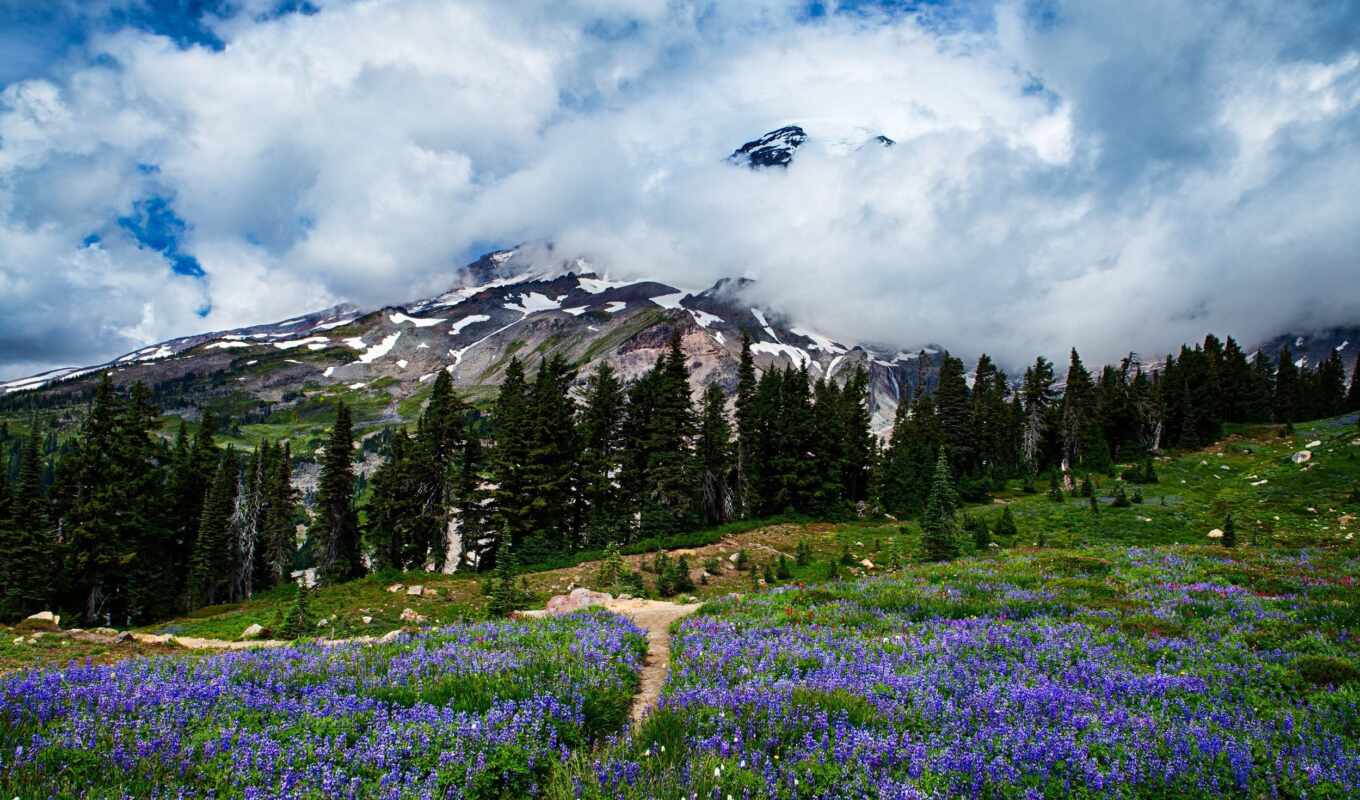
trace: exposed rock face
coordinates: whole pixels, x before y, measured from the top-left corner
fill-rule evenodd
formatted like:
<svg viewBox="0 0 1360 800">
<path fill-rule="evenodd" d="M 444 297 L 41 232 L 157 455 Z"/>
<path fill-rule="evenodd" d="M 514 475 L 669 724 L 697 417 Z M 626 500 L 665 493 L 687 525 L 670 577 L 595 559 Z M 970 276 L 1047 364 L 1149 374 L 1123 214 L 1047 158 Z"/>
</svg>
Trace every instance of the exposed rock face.
<svg viewBox="0 0 1360 800">
<path fill-rule="evenodd" d="M 585 262 L 507 251 L 488 255 L 461 271 L 462 286 L 433 298 L 366 312 L 339 307 L 275 324 L 180 339 L 60 378 L 0 383 L 0 393 L 33 389 L 55 398 L 89 390 L 102 372 L 110 371 L 116 385 L 141 381 L 154 388 L 170 381 L 200 381 L 198 392 L 242 392 L 280 412 L 307 402 L 311 395 L 340 388 L 387 408 L 378 424 L 403 422 L 397 404 L 426 388 L 440 369 L 448 370 L 457 389 L 474 401 L 492 395 L 513 355 L 531 363 L 557 353 L 576 365 L 581 386 L 599 363 L 610 362 L 626 380 L 649 371 L 677 334 L 689 361 L 696 398 L 710 383 L 734 391 L 743 333 L 750 335 L 757 368 L 806 366 L 813 377 L 845 382 L 858 366 L 867 369 L 870 381 L 870 405 L 876 430 L 888 428 L 899 401 L 922 383 L 933 387 L 939 363 L 938 348 L 903 353 L 895 349 L 843 344 L 748 300 L 751 281 L 725 280 L 697 293 L 649 280 L 615 281 L 600 277 Z M 316 470 L 300 464 L 295 478 L 304 488 Z M 195 409 L 169 407 L 165 411 L 193 417 Z M 312 586 L 312 572 L 293 575 Z"/>
<path fill-rule="evenodd" d="M 746 142 L 729 156 L 729 161 L 754 168 L 760 168 L 776 166 L 785 167 L 791 162 L 795 152 L 807 139 L 807 134 L 801 126 L 789 125 L 769 132 L 754 140 Z"/>
</svg>

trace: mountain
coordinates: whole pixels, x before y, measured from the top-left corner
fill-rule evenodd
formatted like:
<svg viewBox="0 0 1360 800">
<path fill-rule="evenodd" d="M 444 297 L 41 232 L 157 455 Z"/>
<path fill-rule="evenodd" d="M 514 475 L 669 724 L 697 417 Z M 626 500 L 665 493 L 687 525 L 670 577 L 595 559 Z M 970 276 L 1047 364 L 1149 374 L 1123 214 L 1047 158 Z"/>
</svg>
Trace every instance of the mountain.
<svg viewBox="0 0 1360 800">
<path fill-rule="evenodd" d="M 1316 330 L 1301 334 L 1289 332 L 1261 343 L 1254 347 L 1273 359 L 1283 347 L 1288 346 L 1294 357 L 1296 365 L 1316 368 L 1334 352 L 1339 352 L 1348 374 L 1354 369 L 1356 356 L 1360 349 L 1360 325 Z"/>
<path fill-rule="evenodd" d="M 801 125 L 788 125 L 768 132 L 736 149 L 727 159 L 729 163 L 756 169 L 775 167 L 789 167 L 799 149 L 810 142 L 835 155 L 843 155 L 872 146 L 891 147 L 897 143 L 885 135 L 860 126 L 847 126 L 842 123 L 819 123 L 810 135 Z"/>
<path fill-rule="evenodd" d="M 474 401 L 492 397 L 513 355 L 533 366 L 540 358 L 559 353 L 578 366 L 581 383 L 600 361 L 612 364 L 625 379 L 649 370 L 677 332 L 688 357 L 696 396 L 709 383 L 735 390 L 742 335 L 750 334 L 757 366 L 806 366 L 813 376 L 845 381 L 860 364 L 869 372 L 874 427 L 887 429 L 902 395 L 934 380 L 940 357 L 936 347 L 916 353 L 837 342 L 746 299 L 751 281 L 727 279 L 699 292 L 652 280 L 610 281 L 581 259 L 561 259 L 538 247 L 491 252 L 460 270 L 458 284 L 439 296 L 375 309 L 338 306 L 275 323 L 177 338 L 138 350 L 104 364 L 58 371 L 0 384 L 0 393 L 38 397 L 52 405 L 85 397 L 103 373 L 110 373 L 117 385 L 145 382 L 166 414 L 192 418 L 204 404 L 247 410 L 252 421 L 289 418 L 338 393 L 372 411 L 369 424 L 409 420 L 439 369 L 448 370 L 455 386 Z"/>
</svg>

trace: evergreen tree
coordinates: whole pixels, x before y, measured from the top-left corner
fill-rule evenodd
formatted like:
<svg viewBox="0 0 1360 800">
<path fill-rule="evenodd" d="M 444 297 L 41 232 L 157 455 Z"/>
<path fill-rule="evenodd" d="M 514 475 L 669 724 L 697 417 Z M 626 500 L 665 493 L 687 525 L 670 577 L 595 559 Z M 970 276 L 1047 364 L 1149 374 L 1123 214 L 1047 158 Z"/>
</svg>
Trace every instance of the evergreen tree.
<svg viewBox="0 0 1360 800">
<path fill-rule="evenodd" d="M 316 515 L 309 533 L 317 563 L 318 580 L 332 585 L 359 577 L 365 572 L 360 552 L 360 532 L 353 498 L 355 485 L 352 424 L 349 410 L 342 401 L 337 406 L 336 419 L 323 454 L 316 504 Z"/>
<path fill-rule="evenodd" d="M 924 557 L 929 561 L 948 561 L 958 556 L 959 550 L 956 534 L 956 521 L 955 514 L 958 503 L 947 455 L 943 446 L 939 452 L 927 506 L 922 519 Z"/>
<path fill-rule="evenodd" d="M 1036 359 L 1035 364 L 1026 370 L 1022 391 L 1024 411 L 1024 422 L 1021 434 L 1021 447 L 1023 460 L 1037 471 L 1043 468 L 1043 446 L 1045 437 L 1051 426 L 1051 414 L 1057 394 L 1054 389 L 1055 377 L 1052 363 L 1041 356 Z"/>
<path fill-rule="evenodd" d="M 697 460 L 701 475 L 702 497 L 702 508 L 705 524 L 711 526 L 725 522 L 732 516 L 733 504 L 729 488 L 729 476 L 732 466 L 732 452 L 731 433 L 726 413 L 726 399 L 719 385 L 711 384 L 706 389 L 703 398 L 701 421 L 697 443 Z"/>
<path fill-rule="evenodd" d="M 437 571 L 442 571 L 448 548 L 448 533 L 456 506 L 454 490 L 457 479 L 454 464 L 463 452 L 467 406 L 453 391 L 448 370 L 438 370 L 430 398 L 419 419 L 415 438 L 407 450 L 408 464 L 397 471 L 403 472 L 415 502 L 410 515 L 396 523 L 406 534 L 402 562 L 410 568 L 423 569 L 427 564 Z"/>
<path fill-rule="evenodd" d="M 403 570 L 422 567 L 426 553 L 417 542 L 420 537 L 413 529 L 423 517 L 424 499 L 417 487 L 419 480 L 415 475 L 421 466 L 411 452 L 413 444 L 405 429 L 395 430 L 389 440 L 387 458 L 374 472 L 370 481 L 371 495 L 366 511 L 365 539 L 371 551 L 375 568 L 390 568 Z"/>
<path fill-rule="evenodd" d="M 1333 350 L 1319 367 L 1316 377 L 1316 392 L 1312 403 L 1311 418 L 1324 418 L 1338 415 L 1344 410 L 1346 393 L 1345 369 L 1339 352 Z"/>
<path fill-rule="evenodd" d="M 290 641 L 305 637 L 315 630 L 316 624 L 310 609 L 310 600 L 311 590 L 304 586 L 299 585 L 293 602 L 287 611 L 280 627 L 278 634 L 279 638 Z"/>
<path fill-rule="evenodd" d="M 298 494 L 292 484 L 291 443 L 285 442 L 280 453 L 276 457 L 268 489 L 268 504 L 263 527 L 265 542 L 264 554 L 269 576 L 269 585 L 279 585 L 288 580 L 296 547 L 297 511 Z"/>
<path fill-rule="evenodd" d="M 525 489 L 528 493 L 527 519 L 531 535 L 520 544 L 519 557 L 533 560 L 550 557 L 570 551 L 579 542 L 580 516 L 574 501 L 579 497 L 577 482 L 580 449 L 574 423 L 575 405 L 569 392 L 576 373 L 559 354 L 540 364 L 530 396 L 528 419 L 530 438 L 524 473 Z"/>
<path fill-rule="evenodd" d="M 518 566 L 518 557 L 507 538 L 501 542 L 496 554 L 496 563 L 493 588 L 488 609 L 489 615 L 498 617 L 509 616 L 524 600 L 523 595 L 516 586 L 514 581 Z"/>
<path fill-rule="evenodd" d="M 969 391 L 966 381 L 962 361 L 946 352 L 943 356 L 934 401 L 941 439 L 951 457 L 955 475 L 971 474 L 976 465 Z"/>
<path fill-rule="evenodd" d="M 458 465 L 459 479 L 457 494 L 459 504 L 458 517 L 458 530 L 463 552 L 463 557 L 469 565 L 480 568 L 492 562 L 490 547 L 494 546 L 496 539 L 490 535 L 490 522 L 487 506 L 491 494 L 484 488 L 482 474 L 486 465 L 480 434 L 470 432 L 464 444 L 463 453 Z"/>
<path fill-rule="evenodd" d="M 1223 534 L 1221 542 L 1224 547 L 1231 548 L 1235 547 L 1237 543 L 1234 520 L 1232 515 L 1228 514 L 1225 519 L 1223 527 Z"/>
<path fill-rule="evenodd" d="M 1299 379 L 1299 368 L 1295 365 L 1291 349 L 1287 345 L 1282 347 L 1277 358 L 1273 412 L 1275 422 L 1288 425 L 1298 421 Z"/>
<path fill-rule="evenodd" d="M 868 500 L 872 476 L 873 459 L 876 445 L 869 408 L 869 379 L 867 371 L 860 364 L 841 389 L 840 400 L 844 441 L 842 452 L 842 483 L 845 499 L 852 503 L 860 503 Z"/>
<path fill-rule="evenodd" d="M 233 545 L 230 527 L 237 494 L 239 464 L 234 449 L 229 447 L 223 452 L 201 516 L 198 536 L 194 548 L 191 576 L 191 598 L 195 608 L 230 600 L 230 588 L 235 577 Z"/>
<path fill-rule="evenodd" d="M 994 534 L 1000 537 L 1007 538 L 1014 537 L 1017 533 L 1017 528 L 1013 515 L 1009 506 L 1003 507 L 1001 516 L 995 527 Z"/>
<path fill-rule="evenodd" d="M 530 448 L 529 413 L 529 392 L 522 366 L 517 358 L 512 358 L 499 392 L 493 413 L 494 447 L 492 457 L 494 517 L 498 538 L 514 544 L 523 542 L 533 529 L 526 471 Z M 491 552 L 499 548 L 496 543 Z"/>
<path fill-rule="evenodd" d="M 585 532 L 585 547 L 597 547 L 618 538 L 626 523 L 623 505 L 619 502 L 617 476 L 622 467 L 622 430 L 625 405 L 625 394 L 613 368 L 606 362 L 602 362 L 589 381 L 580 422 L 581 454 L 581 480 L 588 520 Z"/>
<path fill-rule="evenodd" d="M 55 542 L 50 538 L 47 501 L 42 484 L 43 465 L 38 420 L 34 417 L 20 457 L 18 478 L 12 499 L 6 486 L 0 485 L 0 503 L 7 507 L 0 514 L 0 543 L 3 547 L 0 560 L 0 576 L 5 582 L 0 588 L 0 609 L 6 610 L 6 617 L 19 618 L 47 608 L 51 599 Z"/>
<path fill-rule="evenodd" d="M 758 469 L 756 462 L 759 432 L 758 410 L 756 405 L 758 384 L 751 348 L 751 337 L 743 333 L 735 403 L 737 430 L 737 479 L 736 496 L 740 505 L 739 514 L 744 517 L 754 516 L 762 504 L 757 494 L 755 475 Z"/>
</svg>

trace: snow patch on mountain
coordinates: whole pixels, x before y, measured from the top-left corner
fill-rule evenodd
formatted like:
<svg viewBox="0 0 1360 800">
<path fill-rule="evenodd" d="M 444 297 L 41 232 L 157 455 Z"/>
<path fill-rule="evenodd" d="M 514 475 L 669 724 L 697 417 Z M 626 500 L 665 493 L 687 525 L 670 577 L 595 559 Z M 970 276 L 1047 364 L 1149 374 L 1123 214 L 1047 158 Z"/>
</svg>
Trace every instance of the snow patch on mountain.
<svg viewBox="0 0 1360 800">
<path fill-rule="evenodd" d="M 677 292 L 672 294 L 661 295 L 650 298 L 652 302 L 661 307 L 667 309 L 681 308 L 680 301 L 686 296 L 686 292 Z"/>
<path fill-rule="evenodd" d="M 327 331 L 353 323 L 356 318 L 349 318 L 317 324 L 311 328 L 311 332 L 322 331 Z"/>
<path fill-rule="evenodd" d="M 330 341 L 327 337 L 321 336 L 292 340 L 272 343 L 275 348 L 282 350 L 290 350 L 300 346 L 309 345 L 320 343 L 326 343 Z"/>
<path fill-rule="evenodd" d="M 725 321 L 716 315 L 697 309 L 687 309 L 696 321 L 701 327 L 708 328 L 714 324 L 721 324 Z"/>
<path fill-rule="evenodd" d="M 422 318 L 412 317 L 400 312 L 394 312 L 389 315 L 390 321 L 394 324 L 410 323 L 418 327 L 430 327 L 446 321 L 446 318 Z"/>
<path fill-rule="evenodd" d="M 753 316 L 761 326 L 766 334 L 776 343 L 780 343 L 780 339 L 775 333 L 761 310 L 756 308 L 751 308 L 750 311 Z"/>
<path fill-rule="evenodd" d="M 531 292 L 519 295 L 519 303 L 507 303 L 503 305 L 506 309 L 519 312 L 526 317 L 530 314 L 536 312 L 561 309 L 561 301 L 565 299 L 565 295 L 553 299 L 538 292 Z"/>
<path fill-rule="evenodd" d="M 380 343 L 369 348 L 359 356 L 359 361 L 365 364 L 369 364 L 378 359 L 388 354 L 401 336 L 403 334 L 399 331 L 384 338 Z"/>
<path fill-rule="evenodd" d="M 463 329 L 473 324 L 481 322 L 489 321 L 492 317 L 482 314 L 474 314 L 456 321 L 450 327 L 449 335 L 459 335 Z"/>
<path fill-rule="evenodd" d="M 623 301 L 611 301 L 604 310 L 608 313 L 613 314 L 623 311 L 626 307 L 627 303 Z"/>
<path fill-rule="evenodd" d="M 751 345 L 752 352 L 766 354 L 777 357 L 782 356 L 786 357 L 795 364 L 801 366 L 808 366 L 814 363 L 810 355 L 806 352 L 794 346 L 780 343 L 759 342 Z"/>
<path fill-rule="evenodd" d="M 841 354 L 847 352 L 847 348 L 843 347 L 827 337 L 809 330 L 797 327 L 791 327 L 790 331 L 795 334 L 811 340 L 814 342 L 811 348 L 834 354 Z"/>
<path fill-rule="evenodd" d="M 613 281 L 592 277 L 587 277 L 577 276 L 577 281 L 578 285 L 582 290 L 591 294 L 599 294 L 611 289 L 625 287 L 631 284 L 625 281 Z"/>
</svg>

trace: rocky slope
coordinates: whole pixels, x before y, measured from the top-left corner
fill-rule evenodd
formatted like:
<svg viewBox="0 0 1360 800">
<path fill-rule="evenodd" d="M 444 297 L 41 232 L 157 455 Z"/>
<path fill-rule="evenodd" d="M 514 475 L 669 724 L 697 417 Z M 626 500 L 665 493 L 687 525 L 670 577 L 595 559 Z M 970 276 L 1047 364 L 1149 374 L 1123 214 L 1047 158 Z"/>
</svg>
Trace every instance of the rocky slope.
<svg viewBox="0 0 1360 800">
<path fill-rule="evenodd" d="M 611 364 L 627 379 L 649 370 L 676 332 L 689 359 L 695 392 L 712 383 L 734 390 L 742 335 L 750 335 L 758 367 L 806 365 L 812 375 L 843 382 L 862 364 L 871 378 L 871 406 L 877 428 L 887 428 L 901 396 L 934 377 L 940 356 L 935 348 L 913 353 L 836 342 L 743 298 L 749 282 L 728 279 L 697 293 L 652 280 L 614 281 L 596 274 L 586 262 L 511 250 L 488 254 L 460 271 L 458 284 L 444 295 L 367 311 L 344 305 L 272 324 L 174 339 L 133 352 L 105 364 L 55 372 L 0 384 L 4 394 L 31 392 L 51 400 L 84 396 L 105 371 L 121 386 L 140 380 L 154 389 L 163 407 L 175 414 L 178 399 L 233 396 L 238 407 L 255 399 L 276 414 L 336 388 L 383 407 L 385 420 L 396 422 L 405 401 L 428 387 L 439 369 L 448 370 L 456 387 L 474 400 L 491 397 L 513 355 L 530 364 L 557 353 L 579 366 L 580 381 L 602 361 Z"/>
</svg>

